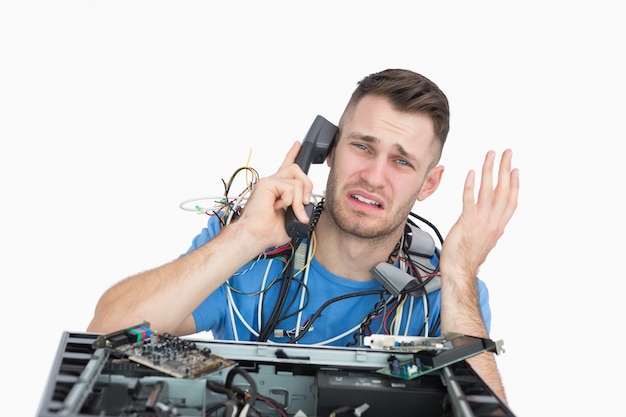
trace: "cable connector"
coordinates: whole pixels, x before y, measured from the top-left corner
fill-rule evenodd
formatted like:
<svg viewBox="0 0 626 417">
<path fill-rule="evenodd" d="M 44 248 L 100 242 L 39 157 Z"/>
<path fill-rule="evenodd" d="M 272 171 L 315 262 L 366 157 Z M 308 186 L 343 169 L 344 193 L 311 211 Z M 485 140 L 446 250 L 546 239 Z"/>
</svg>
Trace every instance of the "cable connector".
<svg viewBox="0 0 626 417">
<path fill-rule="evenodd" d="M 354 415 L 357 417 L 361 417 L 362 414 L 370 408 L 369 404 L 365 403 L 360 406 L 355 408 L 354 411 Z"/>
<path fill-rule="evenodd" d="M 370 271 L 374 276 L 383 286 L 389 292 L 395 297 L 399 296 L 404 288 L 410 283 L 417 280 L 416 279 L 398 268 L 386 262 L 382 262 L 370 270 Z"/>
<path fill-rule="evenodd" d="M 429 293 L 441 288 L 441 279 L 438 275 L 431 279 L 424 285 L 419 285 L 416 278 L 394 266 L 386 262 L 382 262 L 370 270 L 374 276 L 392 296 L 396 297 L 406 290 L 410 290 L 409 284 L 413 284 L 414 289 L 410 294 L 417 296 L 421 296 L 424 292 Z"/>
<path fill-rule="evenodd" d="M 435 252 L 436 248 L 435 242 L 432 236 L 427 232 L 418 228 L 418 227 L 411 224 L 408 224 L 411 230 L 409 240 L 409 244 L 408 251 L 410 254 L 429 258 L 432 257 Z"/>
</svg>

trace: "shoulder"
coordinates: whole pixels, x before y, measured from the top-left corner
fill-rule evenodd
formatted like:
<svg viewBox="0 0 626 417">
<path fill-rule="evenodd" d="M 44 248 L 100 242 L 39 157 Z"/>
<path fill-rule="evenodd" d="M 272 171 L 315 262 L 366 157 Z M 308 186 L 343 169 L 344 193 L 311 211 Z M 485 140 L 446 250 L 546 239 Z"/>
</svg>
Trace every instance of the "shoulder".
<svg viewBox="0 0 626 417">
<path fill-rule="evenodd" d="M 222 229 L 221 219 L 217 216 L 210 216 L 205 227 L 194 237 L 190 246 L 187 252 L 190 252 L 205 244 L 218 234 Z"/>
<path fill-rule="evenodd" d="M 477 285 L 478 291 L 480 295 L 484 295 L 488 296 L 488 288 L 486 283 L 479 278 L 477 280 Z"/>
</svg>

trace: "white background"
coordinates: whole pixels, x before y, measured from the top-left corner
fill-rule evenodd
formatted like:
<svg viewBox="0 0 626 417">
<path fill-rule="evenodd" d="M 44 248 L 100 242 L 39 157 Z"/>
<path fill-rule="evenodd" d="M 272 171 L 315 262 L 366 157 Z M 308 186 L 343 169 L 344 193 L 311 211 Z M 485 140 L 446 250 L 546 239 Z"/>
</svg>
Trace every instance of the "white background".
<svg viewBox="0 0 626 417">
<path fill-rule="evenodd" d="M 444 2 L 307 2 L 159 2 L 24 1 L 2 3 L 0 10 L 0 199 L 2 360 L 3 398 L 21 415 L 35 415 L 63 330 L 84 331 L 100 293 L 122 278 L 173 259 L 185 251 L 207 218 L 179 209 L 179 202 L 193 197 L 221 195 L 221 182 L 248 161 L 264 176 L 273 173 L 291 143 L 303 137 L 315 115 L 321 114 L 336 123 L 357 81 L 366 74 L 392 67 L 410 68 L 431 78 L 446 92 L 451 103 L 451 130 L 442 162 L 447 168 L 439 191 L 415 210 L 447 232 L 460 212 L 462 186 L 467 170 L 480 168 L 486 150 L 512 148 L 522 184 L 518 211 L 480 273 L 491 289 L 493 316 L 492 339 L 503 339 L 507 352 L 497 358 L 513 410 L 519 416 L 576 415 L 613 415 L 624 410 L 623 320 L 626 298 L 623 293 L 624 204 L 623 191 L 625 28 L 616 2 Z M 318 192 L 323 191 L 324 166 L 311 167 Z"/>
</svg>

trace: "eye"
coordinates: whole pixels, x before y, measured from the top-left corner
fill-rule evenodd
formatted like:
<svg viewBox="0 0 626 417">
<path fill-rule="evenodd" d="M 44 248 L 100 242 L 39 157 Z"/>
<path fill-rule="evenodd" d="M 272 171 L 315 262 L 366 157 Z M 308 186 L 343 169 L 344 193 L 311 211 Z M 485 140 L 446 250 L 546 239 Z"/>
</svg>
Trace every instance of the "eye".
<svg viewBox="0 0 626 417">
<path fill-rule="evenodd" d="M 395 162 L 403 166 L 412 167 L 411 163 L 409 161 L 402 159 L 396 159 Z"/>
<path fill-rule="evenodd" d="M 364 145 L 361 143 L 354 143 L 353 146 L 360 150 L 364 151 L 368 151 L 368 147 Z"/>
</svg>

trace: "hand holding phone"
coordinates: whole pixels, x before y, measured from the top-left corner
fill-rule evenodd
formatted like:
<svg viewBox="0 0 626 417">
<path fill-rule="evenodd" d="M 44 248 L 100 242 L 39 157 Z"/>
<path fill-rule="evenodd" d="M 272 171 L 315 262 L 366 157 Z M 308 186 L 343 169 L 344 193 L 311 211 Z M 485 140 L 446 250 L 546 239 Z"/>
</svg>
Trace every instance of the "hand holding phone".
<svg viewBox="0 0 626 417">
<path fill-rule="evenodd" d="M 338 131 L 338 127 L 319 115 L 316 117 L 304 139 L 300 150 L 296 158 L 296 163 L 307 175 L 311 164 L 320 164 L 324 162 L 327 156 L 333 141 Z M 285 217 L 285 225 L 288 235 L 292 238 L 304 238 L 308 237 L 310 225 L 301 222 L 296 218 L 292 208 L 288 207 Z M 314 208 L 313 204 L 309 203 L 304 207 L 310 219 Z"/>
</svg>

